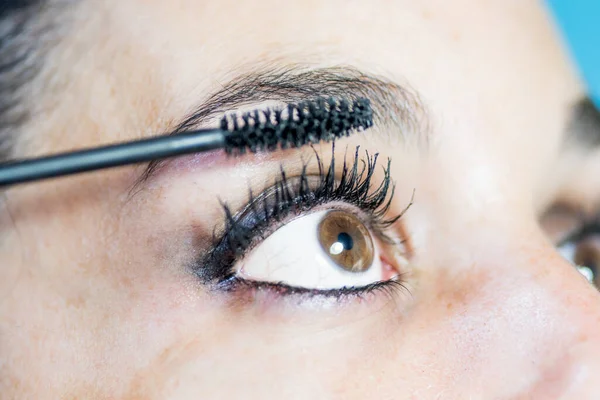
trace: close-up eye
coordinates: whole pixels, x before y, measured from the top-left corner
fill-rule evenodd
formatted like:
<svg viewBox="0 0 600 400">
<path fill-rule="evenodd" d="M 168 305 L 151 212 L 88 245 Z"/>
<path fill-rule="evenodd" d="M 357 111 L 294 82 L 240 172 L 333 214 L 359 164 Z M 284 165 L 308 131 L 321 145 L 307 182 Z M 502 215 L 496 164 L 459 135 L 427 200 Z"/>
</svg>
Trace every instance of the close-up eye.
<svg viewBox="0 0 600 400">
<path fill-rule="evenodd" d="M 569 261 L 574 264 L 579 271 L 592 283 L 597 287 L 600 287 L 600 225 L 597 219 L 592 221 L 585 222 L 567 237 L 560 242 L 558 246 L 559 253 Z"/>
<path fill-rule="evenodd" d="M 546 213 L 542 219 L 542 224 L 551 239 L 556 245 L 558 251 L 564 258 L 574 265 L 577 270 L 592 284 L 600 288 L 600 220 L 596 217 L 588 217 L 582 212 L 567 206 L 554 206 Z"/>
<path fill-rule="evenodd" d="M 388 216 L 394 190 L 389 173 L 389 163 L 381 169 L 383 176 L 380 182 L 375 182 L 378 154 L 361 157 L 357 147 L 351 166 L 344 163 L 336 174 L 335 157 L 326 169 L 318 156 L 316 173 L 308 173 L 309 164 L 305 164 L 299 176 L 288 176 L 283 169 L 276 182 L 257 196 L 251 194 L 247 205 L 235 214 L 225 205 L 226 228 L 206 260 L 200 263 L 198 274 L 206 281 L 219 283 L 218 287 L 233 290 L 240 285 L 276 289 L 280 292 L 338 296 L 349 293 L 357 294 L 375 287 L 400 282 L 407 271 L 402 270 L 407 261 L 407 240 L 402 236 L 403 230 L 399 228 L 401 215 Z"/>
</svg>

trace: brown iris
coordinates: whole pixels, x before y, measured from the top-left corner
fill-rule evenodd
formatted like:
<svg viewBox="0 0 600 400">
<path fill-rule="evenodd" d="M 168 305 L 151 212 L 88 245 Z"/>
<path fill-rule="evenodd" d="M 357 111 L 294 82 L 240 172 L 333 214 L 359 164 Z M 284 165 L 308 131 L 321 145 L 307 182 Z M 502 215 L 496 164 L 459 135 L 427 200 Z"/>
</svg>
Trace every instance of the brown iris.
<svg viewBox="0 0 600 400">
<path fill-rule="evenodd" d="M 576 265 L 583 266 L 589 268 L 593 275 L 594 279 L 594 284 L 598 287 L 600 287 L 600 277 L 598 274 L 600 271 L 600 239 L 597 234 L 593 236 L 580 241 L 577 245 L 575 252 L 574 261 Z"/>
<path fill-rule="evenodd" d="M 370 233 L 363 223 L 357 218 L 351 214 L 341 211 L 331 211 L 326 214 L 318 226 L 318 239 L 323 249 L 335 263 L 346 271 L 355 272 L 363 272 L 369 269 L 373 262 L 374 252 L 373 244 Z"/>
</svg>

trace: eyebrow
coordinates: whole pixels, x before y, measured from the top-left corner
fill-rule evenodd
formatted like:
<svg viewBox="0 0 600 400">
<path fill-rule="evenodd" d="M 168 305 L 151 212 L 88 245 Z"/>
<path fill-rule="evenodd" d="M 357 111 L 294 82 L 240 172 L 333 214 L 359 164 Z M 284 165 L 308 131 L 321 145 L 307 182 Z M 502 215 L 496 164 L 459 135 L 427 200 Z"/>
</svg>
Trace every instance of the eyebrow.
<svg viewBox="0 0 600 400">
<path fill-rule="evenodd" d="M 578 101 L 573 108 L 571 117 L 567 131 L 566 140 L 568 144 L 571 144 L 578 149 L 586 149 L 586 151 L 594 150 L 600 147 L 600 112 L 591 99 L 586 97 Z"/>
<path fill-rule="evenodd" d="M 261 68 L 255 68 L 250 72 L 240 74 L 231 79 L 193 108 L 191 112 L 178 122 L 173 130 L 166 134 L 175 134 L 196 129 L 232 110 L 265 101 L 276 101 L 286 103 L 293 103 L 320 97 L 332 97 L 353 100 L 361 97 L 369 99 L 373 108 L 375 125 L 393 127 L 385 131 L 392 135 L 398 136 L 404 141 L 416 136 L 422 138 L 427 135 L 429 125 L 426 109 L 418 94 L 409 87 L 401 85 L 383 77 L 369 74 L 350 66 L 343 66 L 324 68 L 309 68 L 298 65 L 288 65 L 281 67 L 272 66 Z M 134 186 L 147 180 L 171 160 L 156 160 L 149 163 Z"/>
</svg>

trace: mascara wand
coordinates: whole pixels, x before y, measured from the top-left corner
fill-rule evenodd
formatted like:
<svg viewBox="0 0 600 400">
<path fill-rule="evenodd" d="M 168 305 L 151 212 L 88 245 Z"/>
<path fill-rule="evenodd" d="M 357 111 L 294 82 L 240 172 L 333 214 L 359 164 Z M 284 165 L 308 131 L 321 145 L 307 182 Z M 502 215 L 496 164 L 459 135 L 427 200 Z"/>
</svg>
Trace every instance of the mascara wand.
<svg viewBox="0 0 600 400">
<path fill-rule="evenodd" d="M 272 151 L 278 149 L 294 148 L 323 141 L 328 142 L 371 127 L 373 123 L 373 111 L 367 98 L 359 98 L 351 102 L 344 100 L 318 98 L 314 100 L 289 105 L 282 110 L 256 110 L 239 116 L 234 114 L 222 117 L 219 128 L 186 132 L 71 152 L 37 158 L 19 160 L 0 164 L 0 187 L 103 169 L 157 160 L 222 148 L 229 154 L 243 154 L 247 152 Z"/>
</svg>

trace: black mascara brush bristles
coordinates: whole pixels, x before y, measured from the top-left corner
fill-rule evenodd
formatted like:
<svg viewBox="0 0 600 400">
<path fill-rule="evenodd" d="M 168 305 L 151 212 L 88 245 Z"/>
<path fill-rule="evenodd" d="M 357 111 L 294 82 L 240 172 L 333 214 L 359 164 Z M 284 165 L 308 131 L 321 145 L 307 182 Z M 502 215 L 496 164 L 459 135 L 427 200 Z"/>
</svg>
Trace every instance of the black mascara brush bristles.
<svg viewBox="0 0 600 400">
<path fill-rule="evenodd" d="M 318 98 L 318 99 L 288 105 L 286 108 L 277 110 L 255 111 L 240 115 L 233 114 L 222 118 L 220 128 L 230 133 L 225 136 L 225 149 L 228 153 L 241 154 L 246 152 L 271 151 L 278 149 L 295 148 L 310 144 L 316 144 L 322 141 L 328 142 L 349 135 L 353 132 L 370 128 L 373 124 L 373 112 L 369 100 L 365 98 L 359 98 L 351 102 L 344 100 Z"/>
<path fill-rule="evenodd" d="M 0 164 L 0 187 L 44 179 L 145 162 L 150 162 L 145 177 L 156 167 L 157 163 L 164 159 L 223 148 L 229 154 L 242 154 L 246 152 L 271 151 L 281 148 L 298 147 L 347 136 L 354 131 L 366 129 L 373 125 L 373 113 L 368 99 L 360 98 L 352 102 L 330 98 L 292 104 L 283 110 L 263 111 L 256 111 L 238 116 L 232 115 L 223 118 L 219 128 L 180 132 L 170 135 L 164 135 L 143 139 L 35 158 L 15 160 Z"/>
</svg>

